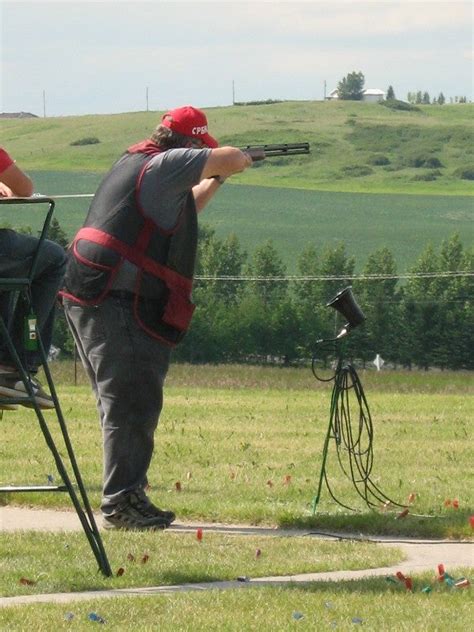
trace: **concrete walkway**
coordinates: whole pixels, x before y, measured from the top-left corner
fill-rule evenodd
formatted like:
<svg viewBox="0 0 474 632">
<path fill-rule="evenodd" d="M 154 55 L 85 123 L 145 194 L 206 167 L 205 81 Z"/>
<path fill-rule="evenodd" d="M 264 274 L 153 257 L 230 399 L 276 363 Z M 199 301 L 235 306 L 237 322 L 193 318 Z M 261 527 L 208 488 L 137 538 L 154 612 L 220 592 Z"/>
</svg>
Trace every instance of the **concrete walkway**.
<svg viewBox="0 0 474 632">
<path fill-rule="evenodd" d="M 92 591 L 76 593 L 61 593 L 33 595 L 0 598 L 0 607 L 23 604 L 46 602 L 64 603 L 82 600 L 131 595 L 143 595 L 166 594 L 194 590 L 198 591 L 214 589 L 222 590 L 261 586 L 328 581 L 353 580 L 370 577 L 394 575 L 398 570 L 406 575 L 429 570 L 435 574 L 438 564 L 443 563 L 448 571 L 457 567 L 474 567 L 474 543 L 470 541 L 432 540 L 413 540 L 389 537 L 363 537 L 359 535 L 350 536 L 346 534 L 314 532 L 310 530 L 293 530 L 237 525 L 182 523 L 177 522 L 171 527 L 171 531 L 193 532 L 198 526 L 207 531 L 239 535 L 264 535 L 294 537 L 311 537 L 323 539 L 336 539 L 367 540 L 375 542 L 380 546 L 396 546 L 405 553 L 406 559 L 395 566 L 353 571 L 338 571 L 258 578 L 247 578 L 243 581 L 221 581 L 195 584 Z M 33 530 L 60 532 L 60 531 L 81 531 L 81 526 L 76 514 L 71 511 L 40 510 L 7 506 L 0 508 L 0 531 Z M 97 516 L 97 524 L 100 520 Z"/>
</svg>

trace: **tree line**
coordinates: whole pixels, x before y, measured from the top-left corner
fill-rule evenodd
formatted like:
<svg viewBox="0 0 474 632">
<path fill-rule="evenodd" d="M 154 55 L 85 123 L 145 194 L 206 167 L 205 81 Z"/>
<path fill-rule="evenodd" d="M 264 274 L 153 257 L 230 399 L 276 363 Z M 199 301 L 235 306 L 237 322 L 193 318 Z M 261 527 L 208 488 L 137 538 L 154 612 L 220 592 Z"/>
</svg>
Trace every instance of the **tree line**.
<svg viewBox="0 0 474 632">
<path fill-rule="evenodd" d="M 338 82 L 337 88 L 338 94 L 338 98 L 342 100 L 360 100 L 363 98 L 365 79 L 363 72 L 352 71 Z M 438 96 L 431 97 L 427 91 L 417 90 L 419 91 L 408 92 L 407 97 L 407 103 L 414 105 L 444 105 L 446 102 L 446 98 L 442 91 Z M 385 97 L 387 101 L 392 101 L 396 100 L 395 92 L 393 86 L 389 85 L 387 89 Z M 468 101 L 466 96 L 450 97 L 450 103 L 467 103 Z"/>
<path fill-rule="evenodd" d="M 393 254 L 387 246 L 374 251 L 368 258 L 360 273 L 355 274 L 355 259 L 347 253 L 344 243 L 318 248 L 309 244 L 301 253 L 297 262 L 297 273 L 292 277 L 288 275 L 286 266 L 270 239 L 261 244 L 250 258 L 234 234 L 219 239 L 213 230 L 205 226 L 200 229 L 197 269 L 193 298 L 197 306 L 191 327 L 185 339 L 173 352 L 177 361 L 196 363 L 256 362 L 269 360 L 289 364 L 312 359 L 314 352 L 324 362 L 329 362 L 335 349 L 330 345 L 317 345 L 317 340 L 332 338 L 343 323 L 339 314 L 325 304 L 341 290 L 349 285 L 366 318 L 365 323 L 353 331 L 344 344 L 345 352 L 362 363 L 372 362 L 378 353 L 391 366 L 410 368 L 474 369 L 474 309 L 474 250 L 465 250 L 458 233 L 445 240 L 438 250 L 428 244 L 407 274 L 399 275 Z M 60 314 L 57 320 L 54 343 L 68 355 L 73 351 L 72 339 Z"/>
</svg>

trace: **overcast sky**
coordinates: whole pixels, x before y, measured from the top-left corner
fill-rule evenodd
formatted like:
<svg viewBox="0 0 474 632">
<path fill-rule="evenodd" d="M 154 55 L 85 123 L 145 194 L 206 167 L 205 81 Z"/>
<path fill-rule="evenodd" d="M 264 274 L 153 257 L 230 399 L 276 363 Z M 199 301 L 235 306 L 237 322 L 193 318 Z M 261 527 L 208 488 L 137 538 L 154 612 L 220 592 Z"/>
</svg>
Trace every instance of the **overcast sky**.
<svg viewBox="0 0 474 632">
<path fill-rule="evenodd" d="M 236 101 L 272 99 L 301 100 L 323 99 L 325 93 L 336 87 L 339 80 L 353 70 L 363 72 L 366 87 L 385 90 L 392 84 L 397 98 L 406 99 L 408 91 L 426 90 L 433 97 L 443 92 L 446 98 L 457 95 L 472 99 L 472 1 L 406 0 L 314 0 L 302 2 L 257 1 L 250 2 L 150 1 L 121 1 L 81 2 L 65 0 L 53 2 L 0 0 L 1 48 L 1 73 L 0 112 L 28 111 L 42 116 L 44 90 L 47 116 L 56 116 L 145 110 L 147 89 L 149 110 L 160 110 L 188 103 L 201 107 L 222 106 L 232 104 L 234 84 Z"/>
</svg>

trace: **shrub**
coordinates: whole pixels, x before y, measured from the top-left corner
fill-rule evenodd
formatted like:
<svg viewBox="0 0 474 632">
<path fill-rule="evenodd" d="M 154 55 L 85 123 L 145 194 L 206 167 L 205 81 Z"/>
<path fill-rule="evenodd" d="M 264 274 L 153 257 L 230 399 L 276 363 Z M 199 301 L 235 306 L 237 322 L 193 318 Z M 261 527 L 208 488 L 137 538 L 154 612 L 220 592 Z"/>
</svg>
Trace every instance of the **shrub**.
<svg viewBox="0 0 474 632">
<path fill-rule="evenodd" d="M 421 167 L 430 168 L 438 168 L 443 166 L 438 157 L 419 154 L 406 157 L 405 161 L 408 166 L 416 168 L 423 168 Z"/>
<path fill-rule="evenodd" d="M 376 154 L 374 155 L 369 157 L 367 162 L 372 165 L 379 166 L 387 165 L 390 164 L 390 160 L 384 155 L 380 154 Z"/>
<path fill-rule="evenodd" d="M 368 166 L 360 165 L 350 165 L 342 168 L 342 172 L 347 176 L 356 177 L 361 177 L 369 175 L 373 173 L 373 169 Z"/>
<path fill-rule="evenodd" d="M 379 102 L 379 104 L 394 110 L 415 111 L 419 112 L 421 109 L 409 103 L 395 99 L 387 99 Z"/>
<path fill-rule="evenodd" d="M 265 100 L 259 100 L 243 102 L 234 102 L 233 105 L 236 106 L 246 106 L 265 105 L 269 105 L 281 103 L 283 102 L 282 100 L 272 99 L 267 99 Z"/>
<path fill-rule="evenodd" d="M 428 168 L 438 168 L 443 167 L 442 163 L 440 161 L 437 157 L 433 156 L 425 160 L 425 162 L 424 166 Z"/>
<path fill-rule="evenodd" d="M 455 176 L 460 178 L 461 179 L 470 180 L 474 180 L 474 165 L 468 165 L 470 166 L 461 167 L 455 170 L 454 173 Z"/>
<path fill-rule="evenodd" d="M 70 143 L 70 146 L 76 146 L 89 145 L 96 144 L 100 143 L 100 140 L 96 137 L 84 137 L 86 138 L 79 139 L 74 141 Z"/>
<path fill-rule="evenodd" d="M 413 181 L 432 181 L 436 180 L 438 175 L 441 175 L 441 172 L 438 170 L 433 170 L 428 172 L 424 173 L 417 174 L 410 179 Z"/>
</svg>

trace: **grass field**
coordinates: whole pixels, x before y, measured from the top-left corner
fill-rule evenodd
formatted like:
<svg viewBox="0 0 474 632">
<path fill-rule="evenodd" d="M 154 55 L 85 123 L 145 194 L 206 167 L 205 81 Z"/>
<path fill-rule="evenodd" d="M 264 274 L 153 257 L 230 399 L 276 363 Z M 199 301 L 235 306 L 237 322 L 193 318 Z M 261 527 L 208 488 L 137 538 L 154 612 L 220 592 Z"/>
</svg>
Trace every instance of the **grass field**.
<svg viewBox="0 0 474 632">
<path fill-rule="evenodd" d="M 404 505 L 412 493 L 416 496 L 407 518 L 397 519 L 400 508 L 372 511 L 360 502 L 351 482 L 343 476 L 332 445 L 327 464 L 332 487 L 340 500 L 358 511 L 352 513 L 335 504 L 325 491 L 314 516 L 312 507 L 321 469 L 323 445 L 329 419 L 330 385 L 316 382 L 308 369 L 283 369 L 259 367 L 224 367 L 174 365 L 170 373 L 161 422 L 156 437 L 156 449 L 150 472 L 151 495 L 162 505 L 168 505 L 183 519 L 308 527 L 362 532 L 442 537 L 470 537 L 469 516 L 473 506 L 472 460 L 473 394 L 471 375 L 460 373 L 391 373 L 361 372 L 374 423 L 374 464 L 371 477 L 387 496 Z M 63 409 L 93 506 L 99 505 L 101 482 L 101 440 L 93 397 L 83 375 L 77 387 L 71 383 L 71 364 L 55 364 Z M 2 425 L 3 484 L 46 483 L 49 474 L 56 472 L 31 412 L 21 408 L 3 415 Z M 65 494 L 28 494 L 11 495 L 6 501 L 63 507 L 71 505 Z M 445 506 L 446 500 L 458 500 L 458 507 Z"/>
<path fill-rule="evenodd" d="M 251 255 L 257 247 L 270 238 L 288 268 L 289 273 L 296 273 L 296 263 L 299 255 L 309 245 L 315 245 L 318 250 L 344 241 L 348 254 L 356 257 L 356 270 L 363 268 L 369 254 L 382 247 L 388 247 L 393 253 L 400 272 L 405 272 L 418 258 L 429 241 L 438 249 L 443 240 L 458 232 L 466 249 L 474 242 L 474 199 L 468 196 L 442 196 L 347 193 L 241 185 L 224 186 L 200 218 L 201 222 L 215 229 L 218 237 L 225 237 L 232 232 L 237 236 L 242 247 Z M 52 195 L 94 192 L 100 178 L 96 174 L 59 172 L 33 172 L 39 191 Z M 71 239 L 83 222 L 90 202 L 88 198 L 58 199 L 54 216 Z M 43 215 L 40 207 L 34 213 L 29 206 L 12 217 L 12 207 L 0 207 L 0 220 L 15 226 L 32 226 L 34 230 L 39 230 Z"/>
<path fill-rule="evenodd" d="M 329 475 L 340 500 L 357 505 L 357 513 L 341 509 L 325 493 L 314 516 L 311 507 L 319 472 L 330 401 L 330 385 L 315 382 L 309 369 L 283 369 L 264 367 L 173 365 L 169 376 L 162 419 L 156 435 L 156 453 L 150 472 L 151 498 L 174 509 L 182 520 L 252 523 L 365 533 L 428 537 L 472 538 L 469 520 L 473 505 L 472 457 L 473 399 L 472 376 L 466 373 L 432 372 L 360 372 L 374 421 L 374 478 L 385 493 L 404 503 L 415 494 L 408 516 L 398 519 L 399 509 L 369 511 L 357 501 L 353 487 L 344 478 L 331 450 Z M 432 630 L 448 624 L 453 631 L 470 629 L 472 590 L 458 590 L 436 581 L 434 572 L 413 576 L 413 593 L 383 577 L 347 582 L 265 587 L 246 590 L 191 592 L 182 594 L 104 598 L 74 603 L 40 604 L 2 608 L 2 625 L 10 631 L 34 628 L 38 630 L 89 629 L 101 617 L 112 630 L 250 630 L 347 629 L 359 624 L 370 630 Z M 83 534 L 2 534 L 0 588 L 3 595 L 13 595 L 187 583 L 322 570 L 396 565 L 401 558 L 400 551 L 361 542 L 322 542 L 318 540 L 205 533 L 201 543 L 193 533 L 104 533 L 104 541 L 115 577 L 106 580 L 95 571 L 92 555 Z M 100 436 L 93 398 L 81 369 L 74 384 L 72 363 L 56 363 L 52 366 L 79 465 L 94 508 L 100 499 L 101 457 Z M 2 421 L 2 471 L 8 475 L 5 483 L 46 483 L 54 468 L 31 411 L 5 412 Z M 71 504 L 64 494 L 8 494 L 1 501 L 65 508 Z M 454 577 L 473 577 L 468 559 L 465 568 L 447 568 Z M 25 577 L 35 583 L 28 585 L 20 580 Z M 144 555 L 149 556 L 147 564 L 139 562 Z"/>
<path fill-rule="evenodd" d="M 334 445 L 329 446 L 328 473 L 334 492 L 353 512 L 336 505 L 325 489 L 315 514 L 313 508 L 329 415 L 331 384 L 316 383 L 309 370 L 254 367 L 173 365 L 168 380 L 163 414 L 156 436 L 156 453 L 150 470 L 151 496 L 158 504 L 174 509 L 180 520 L 234 522 L 415 537 L 472 538 L 469 519 L 473 511 L 472 439 L 474 414 L 472 374 L 461 373 L 360 371 L 374 421 L 374 461 L 372 478 L 384 493 L 401 504 L 409 503 L 409 514 L 401 520 L 397 506 L 367 510 L 336 461 Z M 362 103 L 293 102 L 272 105 L 208 109 L 211 130 L 225 145 L 310 141 L 311 155 L 277 159 L 256 165 L 223 188 L 202 217 L 221 237 L 234 232 L 248 253 L 270 237 L 291 273 L 295 273 L 297 256 L 309 243 L 319 247 L 343 241 L 360 271 L 368 254 L 385 245 L 392 249 L 400 271 L 406 271 L 430 240 L 436 247 L 456 231 L 467 249 L 473 242 L 473 182 L 459 178 L 458 170 L 474 164 L 472 104 L 422 108 L 417 112 L 400 112 Z M 48 604 L 2 609 L 2 627 L 9 630 L 91 629 L 90 612 L 98 612 L 113 630 L 236 630 L 351 629 L 359 624 L 370 630 L 469 630 L 471 591 L 450 590 L 427 574 L 416 577 L 413 595 L 381 579 L 255 590 L 219 591 L 100 600 L 70 604 Z M 125 566 L 126 573 L 107 582 L 96 574 L 84 536 L 3 535 L 0 586 L 4 595 L 105 587 L 142 586 L 314 570 L 381 565 L 400 559 L 398 551 L 379 550 L 368 544 L 330 543 L 314 546 L 311 542 L 239 538 L 211 534 L 199 545 L 192 535 L 158 534 L 104 534 L 113 567 Z M 34 178 L 37 192 L 50 195 L 94 192 L 102 175 L 125 147 L 148 135 L 160 118 L 157 112 L 115 115 L 1 121 L 2 144 Z M 63 411 L 92 504 L 99 507 L 101 486 L 101 438 L 93 396 L 82 371 L 75 386 L 71 363 L 56 363 L 53 368 Z M 44 484 L 57 474 L 32 412 L 21 408 L 1 418 L 2 484 Z M 56 217 L 70 237 L 83 222 L 89 200 L 57 200 Z M 66 494 L 3 494 L 0 502 L 64 508 L 71 505 Z M 0 208 L 0 222 L 39 228 L 32 213 L 14 217 Z M 131 564 L 126 554 L 138 555 L 149 549 L 149 565 Z M 95 135 L 101 140 L 96 145 L 71 146 L 72 141 Z M 440 161 L 437 168 L 412 166 L 420 158 Z M 33 577 L 34 587 L 18 583 L 21 576 Z M 450 569 L 452 573 L 468 575 L 473 569 Z M 256 546 L 266 554 L 255 560 Z M 420 592 L 429 585 L 431 594 Z"/>
<path fill-rule="evenodd" d="M 0 594 L 4 596 L 67 592 L 146 586 L 164 586 L 217 581 L 234 580 L 238 577 L 266 577 L 337 570 L 355 570 L 396 565 L 405 557 L 402 550 L 373 543 L 349 541 L 345 542 L 327 541 L 311 538 L 222 534 L 205 531 L 200 542 L 194 532 L 165 531 L 161 532 L 103 532 L 103 541 L 112 571 L 112 577 L 108 578 L 97 572 L 95 561 L 83 533 L 51 533 L 19 532 L 2 534 L 0 546 L 1 557 Z M 22 577 L 29 579 L 31 584 L 19 582 Z M 116 574 L 120 567 L 124 573 Z"/>
<path fill-rule="evenodd" d="M 290 273 L 296 273 L 296 258 L 310 243 L 318 248 L 344 241 L 348 254 L 356 257 L 356 269 L 360 272 L 369 254 L 385 246 L 392 250 L 401 272 L 405 272 L 430 241 L 435 247 L 458 231 L 466 249 L 474 242 L 474 210 L 472 181 L 459 178 L 458 169 L 474 167 L 474 105 L 421 106 L 417 112 L 394 111 L 380 105 L 354 102 L 284 102 L 270 105 L 216 108 L 208 109 L 209 125 L 221 142 L 243 146 L 248 144 L 310 141 L 312 150 L 310 155 L 269 159 L 237 176 L 219 192 L 202 217 L 202 221 L 215 229 L 219 237 L 234 233 L 251 256 L 256 246 L 271 238 Z M 157 112 L 38 119 L 1 119 L 2 143 L 33 177 L 37 192 L 47 195 L 94 193 L 101 176 L 126 147 L 149 134 L 161 117 Z M 89 199 L 58 199 L 56 217 L 70 238 L 82 223 L 88 208 Z M 36 230 L 40 223 L 30 208 L 22 217 L 0 207 L 0 222 L 16 226 L 27 225 Z M 98 137 L 100 142 L 92 145 L 71 146 L 71 142 L 86 137 Z M 440 162 L 438 168 L 412 166 L 421 159 Z"/>
<path fill-rule="evenodd" d="M 472 620 L 472 594 L 468 591 L 446 590 L 444 586 L 432 584 L 432 576 L 425 574 L 414 578 L 417 591 L 412 594 L 390 584 L 383 578 L 337 583 L 329 582 L 313 585 L 296 585 L 292 587 L 266 587 L 227 591 L 192 592 L 183 594 L 123 597 L 118 599 L 99 599 L 70 604 L 40 604 L 2 609 L 2 618 L 8 632 L 21 632 L 31 628 L 43 632 L 62 630 L 89 630 L 96 624 L 89 618 L 95 614 L 105 620 L 108 629 L 119 630 L 203 632 L 231 632 L 252 631 L 265 632 L 302 630 L 349 630 L 361 628 L 369 631 L 427 632 L 443 629 L 447 624 L 452 632 L 466 632 Z M 422 593 L 421 588 L 433 585 L 432 593 Z"/>
<path fill-rule="evenodd" d="M 472 104 L 439 107 L 423 106 L 416 112 L 395 111 L 381 105 L 356 102 L 288 102 L 259 106 L 212 108 L 207 110 L 210 128 L 221 143 L 242 146 L 261 143 L 311 142 L 312 155 L 270 160 L 239 176 L 236 181 L 243 184 L 339 191 L 454 194 L 472 194 L 471 182 L 460 179 L 455 173 L 458 168 L 472 165 L 474 158 Z M 45 170 L 104 172 L 127 146 L 149 135 L 160 119 L 160 112 L 138 112 L 116 115 L 10 120 L 1 120 L 3 143 L 27 170 Z M 412 168 L 412 158 L 419 155 L 438 159 L 440 166 L 433 180 L 422 179 L 428 174 L 433 176 L 433 168 Z M 71 146 L 72 142 L 86 137 L 96 137 L 101 141 L 95 145 Z M 383 165 L 374 165 L 374 156 L 384 155 L 388 162 Z"/>
</svg>

